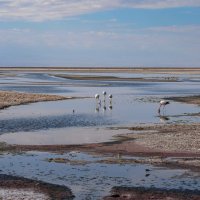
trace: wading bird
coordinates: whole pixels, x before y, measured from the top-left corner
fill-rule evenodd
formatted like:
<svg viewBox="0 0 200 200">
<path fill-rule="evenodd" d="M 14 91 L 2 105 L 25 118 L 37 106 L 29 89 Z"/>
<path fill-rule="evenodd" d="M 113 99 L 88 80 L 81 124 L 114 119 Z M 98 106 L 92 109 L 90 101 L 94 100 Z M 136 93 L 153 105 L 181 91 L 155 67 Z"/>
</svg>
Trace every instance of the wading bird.
<svg viewBox="0 0 200 200">
<path fill-rule="evenodd" d="M 95 94 L 95 99 L 99 100 L 100 96 L 99 94 Z"/>
<path fill-rule="evenodd" d="M 101 103 L 100 96 L 99 94 L 95 94 L 96 103 L 96 107 L 99 106 L 101 107 Z"/>
<path fill-rule="evenodd" d="M 100 96 L 99 94 L 95 94 L 96 103 L 99 104 L 101 103 Z"/>
<path fill-rule="evenodd" d="M 103 91 L 102 93 L 104 97 L 104 103 L 106 99 L 105 100 L 106 96 L 106 93 L 107 95 L 106 91 Z"/>
<path fill-rule="evenodd" d="M 160 110 L 162 106 L 163 108 L 164 109 L 167 104 L 170 104 L 170 102 L 165 100 L 161 100 L 160 103 L 160 105 L 158 109 L 158 113 L 160 114 Z"/>
</svg>

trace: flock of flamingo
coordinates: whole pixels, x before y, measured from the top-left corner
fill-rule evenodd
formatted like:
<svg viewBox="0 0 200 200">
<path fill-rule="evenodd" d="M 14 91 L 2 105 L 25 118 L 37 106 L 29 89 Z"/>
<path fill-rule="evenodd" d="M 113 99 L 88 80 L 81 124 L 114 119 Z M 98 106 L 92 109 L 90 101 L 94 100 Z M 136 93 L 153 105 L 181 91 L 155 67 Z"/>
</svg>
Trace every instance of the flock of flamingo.
<svg viewBox="0 0 200 200">
<path fill-rule="evenodd" d="M 95 94 L 96 104 L 96 110 L 98 113 L 100 106 L 101 108 L 102 101 L 101 103 L 100 95 L 99 94 Z M 103 96 L 103 110 L 106 110 L 106 98 L 107 92 L 105 91 L 102 92 Z M 113 95 L 111 94 L 108 95 L 109 101 L 109 109 L 113 110 L 112 109 L 112 101 Z"/>
<path fill-rule="evenodd" d="M 170 102 L 165 100 L 161 100 L 159 103 L 158 113 L 160 116 L 161 108 L 163 108 L 163 112 L 165 107 L 165 106 L 169 104 L 170 104 Z M 99 111 L 99 107 L 101 107 L 101 101 L 100 96 L 99 94 L 95 94 L 96 104 L 96 111 Z M 107 92 L 105 91 L 102 92 L 103 96 L 103 102 L 104 104 L 103 109 L 106 110 L 106 105 L 105 101 L 106 103 L 106 98 Z M 108 95 L 109 101 L 109 108 L 112 109 L 112 101 L 113 95 L 111 94 Z"/>
</svg>

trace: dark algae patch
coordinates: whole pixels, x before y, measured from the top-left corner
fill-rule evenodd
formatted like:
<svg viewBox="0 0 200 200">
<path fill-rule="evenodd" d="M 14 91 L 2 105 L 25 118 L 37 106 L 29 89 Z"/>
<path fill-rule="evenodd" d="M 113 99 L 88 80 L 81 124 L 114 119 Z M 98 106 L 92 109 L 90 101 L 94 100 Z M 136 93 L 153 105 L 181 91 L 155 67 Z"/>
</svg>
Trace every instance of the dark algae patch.
<svg viewBox="0 0 200 200">
<path fill-rule="evenodd" d="M 169 190 L 152 188 L 134 187 L 113 187 L 111 191 L 111 195 L 104 198 L 104 200 L 121 200 L 125 199 L 138 200 L 199 200 L 200 198 L 200 191 L 182 190 Z"/>
</svg>

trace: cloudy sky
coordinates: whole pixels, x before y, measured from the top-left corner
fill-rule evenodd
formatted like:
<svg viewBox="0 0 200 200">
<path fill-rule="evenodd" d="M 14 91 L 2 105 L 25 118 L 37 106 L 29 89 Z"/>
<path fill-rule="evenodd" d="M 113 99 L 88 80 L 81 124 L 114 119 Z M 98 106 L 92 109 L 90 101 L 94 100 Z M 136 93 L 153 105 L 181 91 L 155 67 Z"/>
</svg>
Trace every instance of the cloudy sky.
<svg viewBox="0 0 200 200">
<path fill-rule="evenodd" d="M 200 0 L 0 0 L 0 66 L 95 66 L 125 66 L 130 67 L 147 66 L 192 67 L 200 67 Z"/>
</svg>

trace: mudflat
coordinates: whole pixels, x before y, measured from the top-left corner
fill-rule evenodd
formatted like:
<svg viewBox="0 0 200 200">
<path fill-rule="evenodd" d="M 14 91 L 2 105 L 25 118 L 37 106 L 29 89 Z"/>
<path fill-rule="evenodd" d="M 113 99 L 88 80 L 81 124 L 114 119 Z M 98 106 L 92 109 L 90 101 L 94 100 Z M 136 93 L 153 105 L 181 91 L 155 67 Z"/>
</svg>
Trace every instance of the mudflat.
<svg viewBox="0 0 200 200">
<path fill-rule="evenodd" d="M 39 102 L 46 101 L 51 101 L 64 100 L 72 98 L 73 97 L 66 97 L 55 95 L 38 94 L 24 93 L 5 91 L 0 91 L 0 109 L 6 108 L 10 106 L 14 106 L 23 104 Z"/>
<path fill-rule="evenodd" d="M 104 200 L 117 200 L 130 199 L 137 200 L 135 199 L 146 200 L 190 200 L 197 200 L 200 198 L 200 194 L 198 193 L 194 194 L 194 192 L 190 191 L 172 190 L 168 191 L 168 190 L 155 189 L 137 188 L 116 187 L 114 187 L 111 192 L 111 195 L 104 198 Z"/>
</svg>

